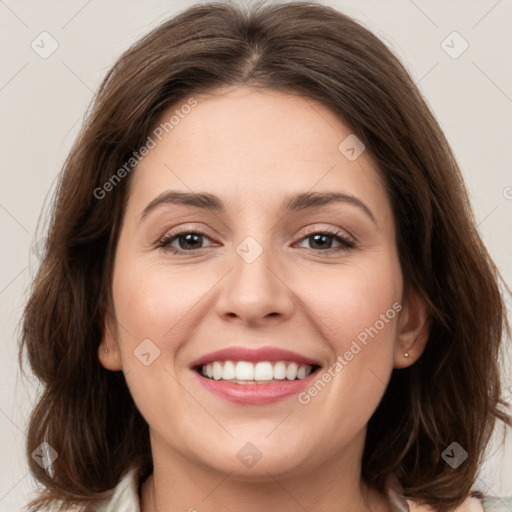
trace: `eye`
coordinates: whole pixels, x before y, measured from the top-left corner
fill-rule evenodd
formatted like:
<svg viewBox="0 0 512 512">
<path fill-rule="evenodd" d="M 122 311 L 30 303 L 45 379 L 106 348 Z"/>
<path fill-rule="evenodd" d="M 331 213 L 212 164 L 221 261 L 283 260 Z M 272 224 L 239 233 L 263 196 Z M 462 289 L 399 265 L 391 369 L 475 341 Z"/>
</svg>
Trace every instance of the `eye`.
<svg viewBox="0 0 512 512">
<path fill-rule="evenodd" d="M 176 254 L 188 254 L 193 253 L 202 249 L 202 241 L 211 239 L 207 235 L 199 231 L 188 230 L 176 233 L 172 233 L 162 238 L 158 244 L 158 248 L 162 248 L 166 251 Z M 345 251 L 355 247 L 355 243 L 348 239 L 339 231 L 328 231 L 320 231 L 311 233 L 302 239 L 302 241 L 309 240 L 311 245 L 310 249 L 319 253 Z M 337 242 L 341 245 L 338 247 L 332 247 L 332 242 Z M 177 243 L 178 247 L 172 245 Z"/>
<path fill-rule="evenodd" d="M 355 247 L 355 243 L 348 239 L 339 231 L 330 231 L 321 231 L 308 234 L 305 238 L 301 239 L 304 241 L 309 240 L 311 245 L 310 248 L 316 252 L 332 252 L 345 251 Z M 338 242 L 341 246 L 332 248 L 333 241 Z"/>
<path fill-rule="evenodd" d="M 177 233 L 168 235 L 161 239 L 158 245 L 158 247 L 163 249 L 172 253 L 180 253 L 178 254 L 192 253 L 203 248 L 200 243 L 205 239 L 211 240 L 203 233 L 198 231 L 182 231 Z M 177 241 L 178 247 L 171 245 Z"/>
</svg>

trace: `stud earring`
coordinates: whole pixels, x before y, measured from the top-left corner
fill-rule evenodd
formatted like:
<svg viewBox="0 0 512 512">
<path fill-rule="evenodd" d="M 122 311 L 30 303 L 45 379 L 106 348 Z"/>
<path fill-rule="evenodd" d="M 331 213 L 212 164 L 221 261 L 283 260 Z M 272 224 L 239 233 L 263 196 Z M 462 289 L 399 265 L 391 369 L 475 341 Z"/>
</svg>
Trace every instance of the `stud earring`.
<svg viewBox="0 0 512 512">
<path fill-rule="evenodd" d="M 104 351 L 105 354 L 108 354 L 108 348 L 105 348 Z"/>
<path fill-rule="evenodd" d="M 405 352 L 404 355 L 404 357 L 407 357 L 405 358 L 409 357 L 409 353 L 407 352 Z"/>
</svg>

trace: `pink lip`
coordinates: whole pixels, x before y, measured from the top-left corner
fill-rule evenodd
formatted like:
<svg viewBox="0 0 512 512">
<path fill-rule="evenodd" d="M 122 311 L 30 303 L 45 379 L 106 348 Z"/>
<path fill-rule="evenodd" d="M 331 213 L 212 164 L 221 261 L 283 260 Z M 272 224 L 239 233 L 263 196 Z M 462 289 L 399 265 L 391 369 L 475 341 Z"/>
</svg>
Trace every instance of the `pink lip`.
<svg viewBox="0 0 512 512">
<path fill-rule="evenodd" d="M 304 379 L 290 381 L 285 379 L 282 381 L 270 384 L 239 384 L 227 381 L 208 379 L 195 370 L 202 366 L 217 361 L 227 361 L 225 360 L 254 362 L 265 361 L 286 361 L 315 366 L 322 366 L 318 361 L 291 351 L 270 347 L 265 347 L 254 349 L 243 347 L 230 347 L 204 355 L 196 360 L 190 365 L 200 382 L 207 390 L 220 397 L 238 404 L 255 405 L 262 405 L 274 402 L 296 394 L 309 385 L 316 376 L 317 371 L 312 373 Z"/>
<path fill-rule="evenodd" d="M 230 347 L 207 354 L 197 359 L 191 363 L 191 367 L 194 368 L 216 361 L 227 361 L 225 360 L 254 362 L 263 361 L 286 361 L 295 362 L 299 364 L 315 365 L 322 366 L 319 362 L 313 359 L 306 357 L 294 352 L 287 350 L 270 347 L 265 347 L 253 349 L 241 347 Z"/>
<path fill-rule="evenodd" d="M 221 380 L 217 381 L 204 377 L 198 373 L 194 372 L 199 381 L 207 390 L 220 397 L 237 404 L 248 405 L 263 405 L 272 403 L 293 395 L 297 394 L 312 383 L 313 379 L 317 378 L 317 372 L 312 373 L 303 379 L 290 381 L 284 380 L 282 382 L 270 384 L 239 384 Z"/>
</svg>

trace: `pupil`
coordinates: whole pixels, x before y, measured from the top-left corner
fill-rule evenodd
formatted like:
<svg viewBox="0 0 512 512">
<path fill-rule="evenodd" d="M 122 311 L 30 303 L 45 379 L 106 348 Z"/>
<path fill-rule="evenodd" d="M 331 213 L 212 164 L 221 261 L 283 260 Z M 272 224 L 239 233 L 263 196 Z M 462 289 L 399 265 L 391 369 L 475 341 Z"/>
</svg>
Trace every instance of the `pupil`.
<svg viewBox="0 0 512 512">
<path fill-rule="evenodd" d="M 313 235 L 312 237 L 314 241 L 312 245 L 317 244 L 318 240 L 321 239 L 325 242 L 326 239 L 331 237 L 329 235 L 315 234 L 317 235 Z M 324 249 L 325 247 L 320 246 L 320 249 Z"/>
<path fill-rule="evenodd" d="M 191 244 L 193 245 L 193 241 L 195 238 L 196 244 L 199 239 L 201 235 L 191 233 L 180 237 L 180 243 L 181 248 L 184 248 L 193 249 L 198 247 L 183 247 L 183 245 Z M 182 241 L 185 240 L 185 244 L 182 244 L 181 241 Z"/>
</svg>

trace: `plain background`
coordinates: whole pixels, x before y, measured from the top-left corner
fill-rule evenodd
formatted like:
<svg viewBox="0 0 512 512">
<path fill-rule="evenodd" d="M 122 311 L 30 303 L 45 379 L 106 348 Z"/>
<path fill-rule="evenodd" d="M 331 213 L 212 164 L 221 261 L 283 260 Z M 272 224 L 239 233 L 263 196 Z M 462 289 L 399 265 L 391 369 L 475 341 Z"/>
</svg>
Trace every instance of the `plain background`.
<svg viewBox="0 0 512 512">
<path fill-rule="evenodd" d="M 2 458 L 0 468 L 0 511 L 21 510 L 35 484 L 27 469 L 24 450 L 24 433 L 28 414 L 38 390 L 34 382 L 21 377 L 17 362 L 17 328 L 30 283 L 38 266 L 37 245 L 45 234 L 36 230 L 41 210 L 46 208 L 58 174 L 97 86 L 117 57 L 140 37 L 168 17 L 193 3 L 188 1 L 69 0 L 65 2 L 0 0 L 0 31 L 1 53 L 0 76 L 1 154 L 0 211 L 1 259 L 0 288 L 2 349 L 0 360 L 0 438 Z M 410 72 L 431 107 L 453 148 L 466 179 L 480 233 L 509 287 L 512 282 L 512 171 L 512 4 L 511 0 L 447 1 L 438 0 L 332 1 L 323 2 L 353 16 L 391 46 Z M 508 428 L 504 445 L 495 442 L 491 447 L 477 486 L 494 495 L 512 495 L 512 435 Z M 511 351 L 505 359 L 504 385 L 506 397 L 512 400 Z M 59 44 L 53 54 L 44 58 L 39 54 L 50 50 L 52 44 Z M 499 442 L 505 430 L 501 425 L 496 435 Z"/>
</svg>

